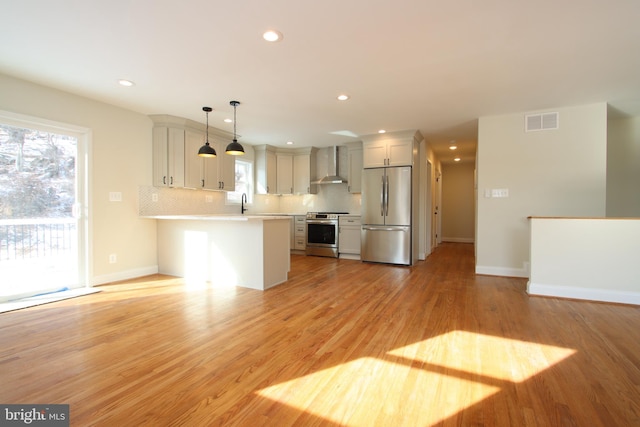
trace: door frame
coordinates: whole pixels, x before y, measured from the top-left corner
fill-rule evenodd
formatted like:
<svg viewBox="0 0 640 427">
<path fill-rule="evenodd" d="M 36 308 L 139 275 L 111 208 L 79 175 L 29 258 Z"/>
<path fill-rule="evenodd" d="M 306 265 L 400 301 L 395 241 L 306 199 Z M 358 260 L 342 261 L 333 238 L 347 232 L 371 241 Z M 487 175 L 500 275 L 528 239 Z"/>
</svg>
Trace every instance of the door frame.
<svg viewBox="0 0 640 427">
<path fill-rule="evenodd" d="M 0 121 L 9 125 L 39 130 L 46 132 L 69 135 L 77 138 L 76 157 L 76 199 L 74 207 L 74 214 L 77 220 L 77 283 L 73 286 L 78 288 L 91 286 L 90 278 L 92 274 L 91 249 L 90 243 L 92 231 L 91 204 L 90 194 L 91 182 L 90 175 L 92 129 L 75 125 L 7 111 L 0 110 Z"/>
</svg>

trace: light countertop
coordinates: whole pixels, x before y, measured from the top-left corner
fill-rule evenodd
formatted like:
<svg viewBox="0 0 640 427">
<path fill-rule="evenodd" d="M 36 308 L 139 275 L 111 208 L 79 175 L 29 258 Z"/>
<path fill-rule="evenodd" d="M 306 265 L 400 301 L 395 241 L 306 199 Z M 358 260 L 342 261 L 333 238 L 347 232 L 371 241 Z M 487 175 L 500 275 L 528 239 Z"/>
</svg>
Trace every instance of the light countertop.
<svg viewBox="0 0 640 427">
<path fill-rule="evenodd" d="M 260 221 L 273 220 L 281 220 L 288 219 L 288 216 L 282 215 L 283 216 L 269 215 L 252 215 L 230 214 L 203 214 L 201 215 L 161 215 L 145 216 L 142 218 L 166 220 L 195 220 L 218 221 L 251 221 L 256 220 Z"/>
</svg>

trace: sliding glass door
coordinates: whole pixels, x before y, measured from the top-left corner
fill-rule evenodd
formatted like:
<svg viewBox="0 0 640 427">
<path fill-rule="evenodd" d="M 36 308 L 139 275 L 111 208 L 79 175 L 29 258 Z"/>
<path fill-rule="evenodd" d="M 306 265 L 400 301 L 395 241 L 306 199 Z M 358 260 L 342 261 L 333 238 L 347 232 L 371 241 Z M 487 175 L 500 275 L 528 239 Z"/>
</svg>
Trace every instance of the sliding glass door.
<svg viewBox="0 0 640 427">
<path fill-rule="evenodd" d="M 86 233 L 83 220 L 85 179 L 84 162 L 84 136 L 72 130 L 33 120 L 23 120 L 0 114 L 0 302 L 87 285 L 85 272 L 86 248 L 84 244 Z"/>
</svg>

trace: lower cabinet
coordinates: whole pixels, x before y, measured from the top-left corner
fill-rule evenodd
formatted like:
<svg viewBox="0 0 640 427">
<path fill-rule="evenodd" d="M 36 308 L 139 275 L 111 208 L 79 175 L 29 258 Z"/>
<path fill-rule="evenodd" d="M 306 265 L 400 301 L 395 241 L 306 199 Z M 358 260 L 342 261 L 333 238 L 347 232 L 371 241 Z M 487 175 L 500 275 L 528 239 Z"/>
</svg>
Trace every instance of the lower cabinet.
<svg viewBox="0 0 640 427">
<path fill-rule="evenodd" d="M 339 216 L 339 232 L 338 243 L 339 257 L 341 258 L 360 259 L 361 221 L 360 216 Z"/>
<path fill-rule="evenodd" d="M 296 215 L 294 218 L 294 246 L 291 248 L 295 250 L 306 251 L 306 215 Z"/>
</svg>

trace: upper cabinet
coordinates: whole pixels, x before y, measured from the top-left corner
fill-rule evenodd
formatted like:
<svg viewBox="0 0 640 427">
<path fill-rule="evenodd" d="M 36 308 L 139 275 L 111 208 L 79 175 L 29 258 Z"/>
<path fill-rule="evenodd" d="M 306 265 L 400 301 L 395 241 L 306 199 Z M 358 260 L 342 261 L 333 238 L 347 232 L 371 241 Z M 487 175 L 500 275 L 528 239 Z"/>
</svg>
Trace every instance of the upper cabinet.
<svg viewBox="0 0 640 427">
<path fill-rule="evenodd" d="M 200 158 L 197 154 L 197 149 L 193 152 L 196 157 L 202 159 L 203 163 L 202 169 L 203 183 L 203 188 L 212 190 L 235 191 L 235 163 L 236 157 L 231 155 L 225 154 L 225 150 L 228 142 L 219 139 L 210 135 L 209 140 L 210 145 L 216 150 L 217 156 L 214 158 Z M 202 144 L 197 147 L 199 148 Z"/>
<path fill-rule="evenodd" d="M 153 138 L 153 186 L 159 186 L 231 191 L 235 190 L 235 157 L 224 153 L 226 146 L 224 140 L 231 140 L 231 135 L 221 130 L 209 128 L 209 143 L 217 151 L 217 156 L 213 158 L 202 158 L 197 155 L 199 148 L 205 143 L 206 135 L 206 130 L 204 125 L 190 120 L 168 115 L 153 115 L 149 117 L 154 121 Z"/>
<path fill-rule="evenodd" d="M 277 152 L 276 155 L 276 182 L 277 194 L 293 194 L 293 155 L 290 153 Z"/>
<path fill-rule="evenodd" d="M 277 168 L 276 161 L 276 148 L 268 145 L 254 146 L 256 173 L 256 179 L 255 194 L 276 194 L 276 172 Z"/>
<path fill-rule="evenodd" d="M 185 133 L 185 188 L 200 188 L 210 190 L 234 191 L 235 187 L 235 156 L 228 155 L 224 153 L 226 146 L 224 141 L 209 136 L 209 143 L 216 150 L 217 156 L 214 158 L 204 158 L 197 155 L 199 148 L 205 143 L 206 137 L 206 133 L 187 130 Z"/>
<path fill-rule="evenodd" d="M 316 148 L 288 149 L 282 149 L 267 145 L 254 146 L 256 170 L 256 194 L 316 194 L 318 185 L 311 183 L 316 177 Z"/>
<path fill-rule="evenodd" d="M 361 184 L 363 165 L 363 155 L 362 142 L 347 143 L 348 151 L 348 191 L 351 193 L 361 193 Z"/>
<path fill-rule="evenodd" d="M 416 152 L 416 142 L 422 139 L 417 131 L 403 131 L 363 137 L 363 168 L 369 168 L 391 166 L 409 166 L 413 165 Z"/>
<path fill-rule="evenodd" d="M 183 129 L 163 126 L 154 127 L 153 132 L 152 150 L 153 154 L 153 185 L 159 187 L 184 187 L 185 173 L 185 134 Z"/>
<path fill-rule="evenodd" d="M 293 194 L 317 194 L 317 184 L 311 184 L 317 178 L 316 173 L 316 148 L 310 147 L 312 148 L 300 149 L 295 150 L 293 157 Z"/>
</svg>

